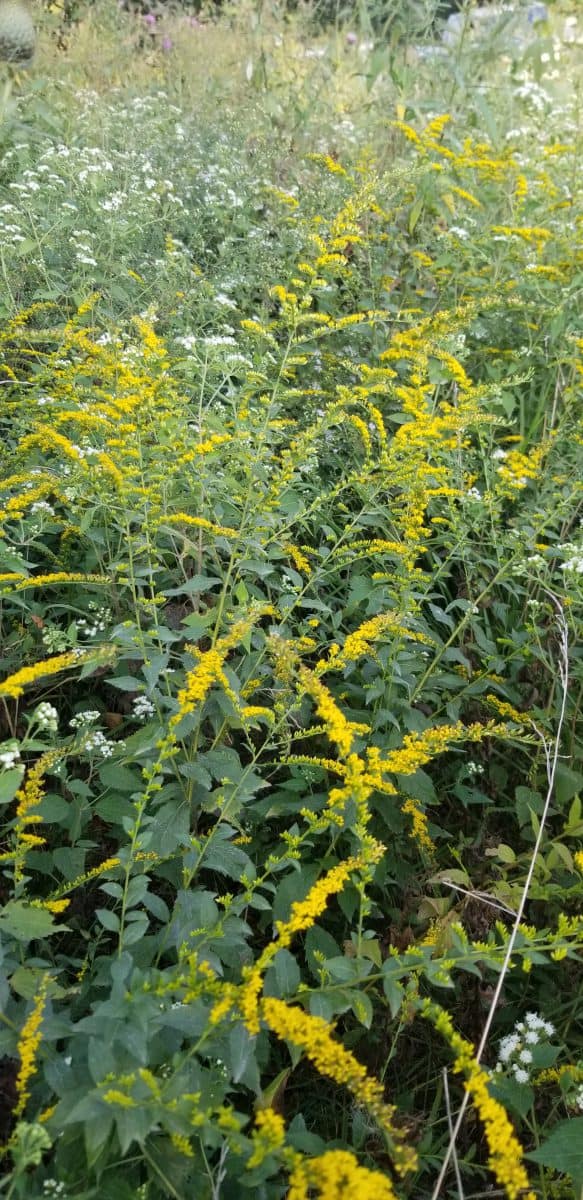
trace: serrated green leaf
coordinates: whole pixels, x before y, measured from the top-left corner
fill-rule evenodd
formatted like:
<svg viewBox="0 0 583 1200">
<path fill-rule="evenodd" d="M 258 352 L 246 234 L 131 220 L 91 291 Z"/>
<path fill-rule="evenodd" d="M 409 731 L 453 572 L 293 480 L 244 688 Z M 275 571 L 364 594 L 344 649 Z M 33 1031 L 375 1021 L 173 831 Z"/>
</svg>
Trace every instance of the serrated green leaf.
<svg viewBox="0 0 583 1200">
<path fill-rule="evenodd" d="M 526 1156 L 530 1160 L 557 1171 L 562 1174 L 569 1175 L 578 1187 L 583 1186 L 583 1116 L 562 1121 L 555 1127 L 550 1135 L 540 1147 Z"/>
<path fill-rule="evenodd" d="M 18 940 L 26 943 L 33 940 L 48 937 L 55 933 L 67 930 L 69 926 L 62 924 L 55 924 L 54 915 L 47 910 L 40 908 L 19 900 L 11 900 L 4 907 L 0 915 L 0 932 L 9 934 Z"/>
</svg>

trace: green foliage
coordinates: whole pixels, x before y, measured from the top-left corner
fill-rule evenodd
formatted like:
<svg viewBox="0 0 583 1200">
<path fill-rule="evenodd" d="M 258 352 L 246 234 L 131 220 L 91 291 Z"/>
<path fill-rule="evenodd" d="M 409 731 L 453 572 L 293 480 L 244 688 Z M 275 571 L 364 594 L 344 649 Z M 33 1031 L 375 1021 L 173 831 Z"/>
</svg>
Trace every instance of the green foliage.
<svg viewBox="0 0 583 1200">
<path fill-rule="evenodd" d="M 575 72 L 581 50 L 557 29 L 539 31 L 501 65 L 492 44 L 468 29 L 468 58 L 440 44 L 443 74 L 414 46 L 397 54 L 400 33 L 369 46 L 380 10 L 362 7 L 357 44 L 339 26 L 318 40 L 303 10 L 282 20 L 256 7 L 196 26 L 165 16 L 174 45 L 143 41 L 143 24 L 128 14 L 89 9 L 64 60 L 41 39 L 41 61 L 59 63 L 61 78 L 33 78 L 3 124 L 0 370 L 0 804 L 2 808 L 0 982 L 4 1194 L 12 1198 L 260 1198 L 430 1197 L 449 1142 L 442 1070 L 452 1066 L 451 1106 L 466 1092 L 472 1105 L 456 1147 L 468 1195 L 496 1180 L 501 1194 L 553 1196 L 582 1183 L 583 1068 L 576 1025 L 582 944 L 581 603 L 581 277 L 576 104 L 545 55 L 558 53 Z M 481 1062 L 475 1056 L 501 972 L 505 986 Z"/>
</svg>

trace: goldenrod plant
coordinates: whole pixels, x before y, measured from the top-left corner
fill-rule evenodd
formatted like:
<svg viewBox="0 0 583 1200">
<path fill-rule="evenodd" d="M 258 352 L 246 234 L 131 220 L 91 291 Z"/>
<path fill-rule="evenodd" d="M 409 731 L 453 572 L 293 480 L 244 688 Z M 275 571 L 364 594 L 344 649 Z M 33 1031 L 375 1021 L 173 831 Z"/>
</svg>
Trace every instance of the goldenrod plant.
<svg viewBox="0 0 583 1200">
<path fill-rule="evenodd" d="M 583 29 L 577 10 L 557 4 L 506 49 L 469 23 L 467 53 L 441 37 L 432 20 L 383 24 L 380 4 L 335 13 L 247 4 L 196 13 L 125 12 L 104 2 L 80 10 L 65 47 L 54 37 L 60 14 L 38 11 L 38 57 L 3 125 L 0 176 L 0 673 L 2 1194 L 13 1200 L 187 1200 L 281 1200 L 423 1200 L 494 1193 L 515 1200 L 578 1196 L 583 1186 L 583 1073 L 578 1026 L 583 928 L 583 837 L 580 708 L 582 377 L 579 86 Z"/>
</svg>

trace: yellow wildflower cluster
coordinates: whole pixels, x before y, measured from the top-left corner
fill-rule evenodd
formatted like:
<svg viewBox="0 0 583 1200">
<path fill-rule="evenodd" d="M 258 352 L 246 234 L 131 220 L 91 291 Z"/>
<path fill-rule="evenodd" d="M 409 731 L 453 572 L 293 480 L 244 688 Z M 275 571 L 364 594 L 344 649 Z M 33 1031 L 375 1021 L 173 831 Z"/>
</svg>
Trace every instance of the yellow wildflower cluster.
<svg viewBox="0 0 583 1200">
<path fill-rule="evenodd" d="M 291 1043 L 301 1049 L 320 1074 L 349 1089 L 355 1100 L 366 1108 L 391 1139 L 396 1170 L 403 1174 L 415 1168 L 416 1156 L 412 1148 L 399 1144 L 401 1136 L 394 1123 L 395 1108 L 385 1102 L 383 1086 L 377 1080 L 369 1075 L 361 1063 L 332 1036 L 329 1024 L 321 1018 L 307 1013 L 297 1006 L 291 1006 L 279 999 L 271 997 L 264 999 L 261 1006 L 261 1014 L 267 1026 L 280 1038 Z"/>
<path fill-rule="evenodd" d="M 528 714 L 522 713 L 512 705 L 506 702 L 501 700 L 493 694 L 489 693 L 485 699 L 495 708 L 499 715 L 519 725 L 524 725 L 528 718 Z"/>
<path fill-rule="evenodd" d="M 485 736 L 507 732 L 505 727 L 492 723 L 485 725 L 475 723 L 466 727 L 461 721 L 453 725 L 445 725 L 432 727 L 420 733 L 414 732 L 405 736 L 402 747 L 389 752 L 382 758 L 375 756 L 375 766 L 381 773 L 412 774 L 431 760 L 436 754 L 441 753 L 457 742 L 482 740 Z"/>
<path fill-rule="evenodd" d="M 289 1189 L 286 1200 L 309 1200 L 314 1194 L 322 1200 L 346 1200 L 350 1196 L 351 1200 L 396 1200 L 396 1194 L 389 1177 L 361 1166 L 353 1153 L 343 1150 L 330 1150 L 316 1158 L 306 1160 L 297 1156 L 289 1177 Z"/>
<path fill-rule="evenodd" d="M 18 1041 L 17 1050 L 20 1062 L 16 1083 L 17 1102 L 13 1112 L 15 1118 L 20 1117 L 23 1113 L 30 1094 L 29 1089 L 29 1083 L 36 1071 L 36 1060 L 42 1037 L 41 1029 L 49 980 L 48 974 L 42 979 L 35 997 L 32 1009 L 23 1027 Z"/>
<path fill-rule="evenodd" d="M 0 862 L 14 862 L 14 879 L 16 883 L 22 879 L 25 859 L 28 852 L 36 847 L 44 845 L 45 839 L 29 832 L 29 827 L 43 822 L 40 814 L 36 811 L 43 798 L 43 783 L 45 774 L 62 756 L 62 750 L 51 750 L 44 753 L 28 772 L 25 783 L 16 793 L 17 808 L 14 823 L 14 843 L 12 849 L 4 852 L 0 856 Z M 44 904 L 48 908 L 48 901 Z"/>
<path fill-rule="evenodd" d="M 505 453 L 502 461 L 497 464 L 497 476 L 504 494 L 510 496 L 517 491 L 524 489 L 528 484 L 539 477 L 543 461 L 550 447 L 550 442 L 545 442 L 525 455 L 517 450 L 511 450 Z"/>
<path fill-rule="evenodd" d="M 283 1146 L 285 1139 L 285 1124 L 282 1116 L 271 1107 L 267 1107 L 258 1111 L 255 1118 L 255 1126 L 250 1137 L 253 1143 L 253 1150 L 246 1164 L 247 1169 L 252 1169 L 260 1165 L 268 1155 L 278 1150 Z"/>
<path fill-rule="evenodd" d="M 12 590 L 17 592 L 33 588 L 71 583 L 110 584 L 111 580 L 106 576 L 63 571 L 28 577 L 18 576 L 13 577 L 16 581 Z"/>
<path fill-rule="evenodd" d="M 351 634 L 347 635 L 341 650 L 336 647 L 331 647 L 329 662 L 329 667 L 334 669 L 344 667 L 348 662 L 353 662 L 365 655 L 369 655 L 375 643 L 384 636 L 390 634 L 396 639 L 405 638 L 427 644 L 431 644 L 431 639 L 426 635 L 409 629 L 400 623 L 393 613 L 385 613 L 364 622 Z"/>
<path fill-rule="evenodd" d="M 498 1183 L 509 1200 L 535 1200 L 535 1193 L 529 1189 L 529 1181 L 523 1162 L 523 1152 L 512 1125 L 502 1105 L 490 1095 L 488 1074 L 475 1059 L 472 1045 L 456 1032 L 450 1014 L 427 999 L 421 1005 L 420 1011 L 446 1040 L 455 1053 L 454 1072 L 465 1075 L 465 1085 L 483 1125 L 490 1154 L 489 1165 Z"/>
<path fill-rule="evenodd" d="M 252 608 L 247 616 L 234 624 L 228 634 L 217 640 L 215 646 L 206 651 L 200 651 L 195 647 L 191 648 L 199 662 L 187 675 L 185 685 L 178 693 L 178 712 L 173 715 L 169 723 L 169 736 L 173 739 L 175 729 L 185 715 L 195 710 L 204 700 L 214 683 L 220 683 L 226 693 L 233 701 L 238 710 L 240 705 L 224 672 L 223 666 L 228 654 L 235 646 L 239 645 L 255 623 L 261 616 L 270 611 L 269 607 L 256 605 Z"/>
<path fill-rule="evenodd" d="M 352 857 L 333 868 L 312 887 L 304 900 L 293 902 L 290 918 L 287 922 L 276 921 L 277 940 L 270 943 L 263 951 L 252 967 L 246 967 L 243 971 L 243 981 L 240 992 L 240 1008 L 246 1025 L 251 1033 L 256 1034 L 260 1028 L 259 997 L 265 971 L 279 950 L 288 947 L 296 934 L 310 928 L 326 908 L 329 897 L 340 892 L 352 873 L 366 866 L 361 857 Z"/>
<path fill-rule="evenodd" d="M 0 696 L 6 696 L 16 699 L 20 697 L 27 686 L 38 681 L 55 675 L 73 666 L 81 666 L 86 662 L 94 659 L 98 662 L 111 657 L 111 651 L 109 647 L 102 647 L 97 650 L 95 649 L 85 651 L 77 649 L 40 661 L 29 667 L 24 667 L 0 683 Z"/>
<path fill-rule="evenodd" d="M 313 671 L 301 667 L 298 674 L 298 686 L 315 701 L 317 713 L 326 727 L 329 737 L 336 745 L 341 758 L 346 758 L 350 753 L 352 746 L 355 729 L 354 723 L 348 721 L 345 717 L 327 688 Z"/>
<path fill-rule="evenodd" d="M 175 1132 L 171 1134 L 171 1141 L 173 1146 L 186 1158 L 194 1158 L 194 1152 L 188 1138 L 184 1135 Z"/>
<path fill-rule="evenodd" d="M 494 234 L 516 237 L 530 244 L 540 245 L 552 237 L 552 233 L 547 229 L 540 227 L 527 227 L 500 225 L 493 225 L 491 231 Z"/>
<path fill-rule="evenodd" d="M 205 518 L 194 516 L 181 512 L 177 512 L 160 518 L 156 523 L 158 525 L 184 525 L 194 527 L 218 536 L 233 538 L 237 537 L 237 531 L 229 527 L 218 525 Z"/>
</svg>

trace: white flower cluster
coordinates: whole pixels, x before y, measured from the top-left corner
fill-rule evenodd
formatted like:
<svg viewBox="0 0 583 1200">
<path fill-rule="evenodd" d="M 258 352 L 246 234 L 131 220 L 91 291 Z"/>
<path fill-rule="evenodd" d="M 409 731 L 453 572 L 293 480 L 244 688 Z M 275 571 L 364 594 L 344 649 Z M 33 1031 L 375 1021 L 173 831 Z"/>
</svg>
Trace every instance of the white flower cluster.
<svg viewBox="0 0 583 1200">
<path fill-rule="evenodd" d="M 155 714 L 155 706 L 149 698 L 143 695 L 140 695 L 135 698 L 133 702 L 133 713 L 134 717 L 141 720 L 145 720 Z"/>
<path fill-rule="evenodd" d="M 79 618 L 76 623 L 78 633 L 89 638 L 94 638 L 99 633 L 105 632 L 107 623 L 111 620 L 111 610 L 107 607 L 103 606 L 99 607 L 90 602 L 89 608 L 93 610 L 94 614 L 92 622 L 84 618 Z"/>
<path fill-rule="evenodd" d="M 54 706 L 47 702 L 42 702 L 37 707 L 33 715 L 33 719 L 40 729 L 52 732 L 56 732 L 58 728 L 58 712 Z"/>
<path fill-rule="evenodd" d="M 495 1068 L 497 1073 L 510 1073 L 518 1083 L 525 1084 L 530 1081 L 530 1070 L 533 1059 L 533 1055 L 531 1047 L 546 1039 L 551 1038 L 555 1032 L 554 1026 L 534 1012 L 527 1012 L 524 1021 L 517 1022 L 513 1032 L 505 1036 L 500 1042 L 498 1060 Z"/>
<path fill-rule="evenodd" d="M 55 510 L 47 501 L 38 501 L 33 503 L 30 510 L 32 514 L 45 513 L 50 516 L 54 514 Z"/>
<path fill-rule="evenodd" d="M 583 547 L 572 543 L 566 543 L 558 546 L 560 551 L 569 555 L 561 565 L 560 570 L 568 572 L 573 572 L 577 574 L 583 574 Z"/>
<path fill-rule="evenodd" d="M 79 713 L 69 721 L 69 727 L 75 730 L 80 729 L 99 720 L 101 713 L 97 710 L 87 710 Z"/>
<path fill-rule="evenodd" d="M 6 742 L 0 746 L 0 767 L 9 770 L 19 765 L 20 753 L 18 743 L 14 740 Z"/>
<path fill-rule="evenodd" d="M 54 1179 L 46 1179 L 43 1183 L 43 1191 L 46 1197 L 58 1197 L 62 1200 L 65 1200 L 66 1195 L 65 1190 L 65 1184 Z"/>
<path fill-rule="evenodd" d="M 52 653 L 60 653 L 66 651 L 70 646 L 70 639 L 65 631 L 54 627 L 48 627 L 43 630 L 42 637 L 42 644 Z"/>
<path fill-rule="evenodd" d="M 105 758 L 110 758 L 113 754 L 115 748 L 114 743 L 110 742 L 100 730 L 93 730 L 85 739 L 83 743 L 83 748 L 86 752 L 98 754 Z"/>
</svg>

